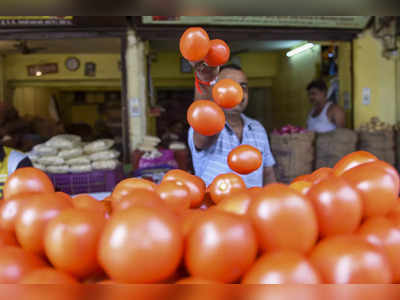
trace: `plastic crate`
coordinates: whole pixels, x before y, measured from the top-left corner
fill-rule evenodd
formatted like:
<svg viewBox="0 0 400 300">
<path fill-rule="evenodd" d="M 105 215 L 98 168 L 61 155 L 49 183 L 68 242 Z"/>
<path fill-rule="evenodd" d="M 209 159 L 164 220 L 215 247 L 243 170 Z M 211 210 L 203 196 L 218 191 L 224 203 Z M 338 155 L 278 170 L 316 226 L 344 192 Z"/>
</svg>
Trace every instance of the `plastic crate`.
<svg viewBox="0 0 400 300">
<path fill-rule="evenodd" d="M 57 174 L 48 173 L 48 175 L 52 181 L 57 191 L 61 191 L 71 195 L 86 193 L 111 192 L 114 188 L 117 183 L 123 179 L 123 173 L 122 168 L 119 168 L 115 170 L 94 171 L 85 173 L 79 173 Z"/>
</svg>

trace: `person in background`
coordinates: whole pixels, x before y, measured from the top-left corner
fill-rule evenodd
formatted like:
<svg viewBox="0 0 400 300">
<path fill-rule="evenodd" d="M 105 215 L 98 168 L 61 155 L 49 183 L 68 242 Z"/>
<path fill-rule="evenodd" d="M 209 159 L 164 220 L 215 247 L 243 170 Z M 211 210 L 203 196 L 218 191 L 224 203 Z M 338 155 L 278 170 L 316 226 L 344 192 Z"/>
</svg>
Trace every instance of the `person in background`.
<svg viewBox="0 0 400 300">
<path fill-rule="evenodd" d="M 4 145 L 13 148 L 22 150 L 23 146 L 23 136 L 28 133 L 29 133 L 30 129 L 29 123 L 24 120 L 19 116 L 18 112 L 13 105 L 5 102 L 0 102 L 0 142 Z"/>
<path fill-rule="evenodd" d="M 119 102 L 115 101 L 111 101 L 100 104 L 98 107 L 98 111 L 100 118 L 95 124 L 96 138 L 106 138 L 114 140 L 116 149 L 122 152 L 122 119 L 121 106 Z"/>
<path fill-rule="evenodd" d="M 321 132 L 327 132 L 335 130 L 337 128 L 341 128 L 345 127 L 345 114 L 342 108 L 335 104 L 327 100 L 327 86 L 323 80 L 312 81 L 307 87 L 308 95 L 310 101 L 313 107 L 308 117 L 307 124 L 307 130 L 323 133 Z"/>
<path fill-rule="evenodd" d="M 184 131 L 185 133 L 185 126 L 183 122 L 179 120 L 176 120 L 171 122 L 162 137 L 162 145 L 166 148 L 168 148 L 171 143 L 176 142 L 185 142 Z"/>
<path fill-rule="evenodd" d="M 256 147 L 263 154 L 263 162 L 262 167 L 250 174 L 242 176 L 248 188 L 258 186 L 262 186 L 276 181 L 275 175 L 273 167 L 275 163 L 274 158 L 270 150 L 267 133 L 261 123 L 242 114 L 248 105 L 248 80 L 246 75 L 240 67 L 235 65 L 228 65 L 220 69 L 207 66 L 204 62 L 197 62 L 192 64 L 195 70 L 199 85 L 195 90 L 195 100 L 206 99 L 212 99 L 212 85 L 219 80 L 226 79 L 231 79 L 237 81 L 241 86 L 243 90 L 243 99 L 241 103 L 232 109 L 225 109 L 226 124 L 223 130 L 218 134 L 214 136 L 204 136 L 196 132 L 191 128 L 189 129 L 188 140 L 189 147 L 191 151 L 194 170 L 196 175 L 201 177 L 208 186 L 217 175 L 232 172 L 227 163 L 227 158 L 229 154 L 233 149 L 242 144 L 247 144 Z"/>
</svg>

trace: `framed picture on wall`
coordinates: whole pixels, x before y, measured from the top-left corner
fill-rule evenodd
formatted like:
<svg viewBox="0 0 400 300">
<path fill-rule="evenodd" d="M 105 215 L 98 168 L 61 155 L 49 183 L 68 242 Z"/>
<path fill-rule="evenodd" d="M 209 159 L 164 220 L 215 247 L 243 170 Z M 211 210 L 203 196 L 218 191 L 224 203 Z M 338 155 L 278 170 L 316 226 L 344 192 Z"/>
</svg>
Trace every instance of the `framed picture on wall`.
<svg viewBox="0 0 400 300">
<path fill-rule="evenodd" d="M 192 67 L 188 61 L 184 58 L 181 58 L 180 69 L 181 67 L 181 72 L 184 73 L 192 73 L 193 71 Z"/>
<path fill-rule="evenodd" d="M 89 62 L 85 63 L 85 76 L 89 76 L 94 77 L 96 74 L 96 64 L 92 62 Z"/>
</svg>

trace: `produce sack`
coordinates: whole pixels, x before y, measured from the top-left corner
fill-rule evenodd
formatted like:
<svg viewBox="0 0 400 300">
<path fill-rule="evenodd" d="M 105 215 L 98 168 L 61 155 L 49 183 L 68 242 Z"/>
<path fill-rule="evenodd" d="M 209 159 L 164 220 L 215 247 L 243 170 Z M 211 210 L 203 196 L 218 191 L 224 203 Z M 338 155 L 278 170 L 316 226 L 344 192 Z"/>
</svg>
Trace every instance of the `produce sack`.
<svg viewBox="0 0 400 300">
<path fill-rule="evenodd" d="M 361 150 L 367 151 L 375 155 L 381 160 L 385 161 L 391 165 L 395 165 L 396 160 L 395 147 L 395 139 L 393 130 L 382 130 L 373 132 L 367 131 L 359 131 L 359 144 L 358 148 Z"/>
</svg>

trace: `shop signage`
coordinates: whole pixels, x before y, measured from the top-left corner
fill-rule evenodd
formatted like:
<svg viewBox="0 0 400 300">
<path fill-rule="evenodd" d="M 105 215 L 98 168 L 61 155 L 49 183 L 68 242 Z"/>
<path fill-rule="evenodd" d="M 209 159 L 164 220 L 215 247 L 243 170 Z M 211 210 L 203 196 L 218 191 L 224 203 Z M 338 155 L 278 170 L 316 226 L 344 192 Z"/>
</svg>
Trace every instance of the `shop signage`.
<svg viewBox="0 0 400 300">
<path fill-rule="evenodd" d="M 73 25 L 73 16 L 0 16 L 0 26 L 58 26 Z"/>
<path fill-rule="evenodd" d="M 57 73 L 58 73 L 58 64 L 56 63 L 46 63 L 48 64 L 43 64 L 31 65 L 27 66 L 28 74 L 30 76 L 41 76 L 46 74 Z"/>
<path fill-rule="evenodd" d="M 142 16 L 142 24 L 148 24 L 183 25 L 205 25 L 238 26 L 257 26 L 280 27 L 303 27 L 332 28 L 355 29 L 364 29 L 371 17 L 369 16 L 173 16 Z"/>
</svg>

